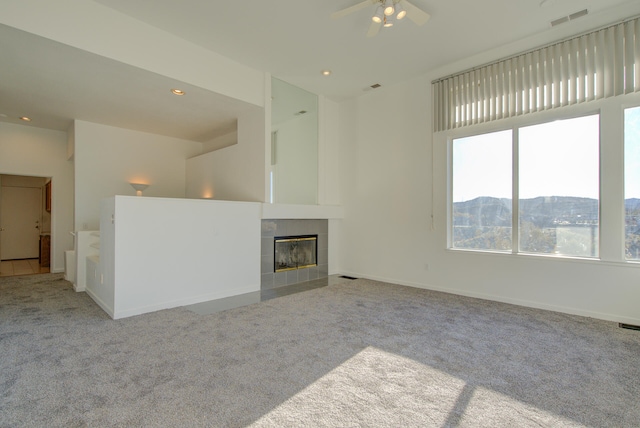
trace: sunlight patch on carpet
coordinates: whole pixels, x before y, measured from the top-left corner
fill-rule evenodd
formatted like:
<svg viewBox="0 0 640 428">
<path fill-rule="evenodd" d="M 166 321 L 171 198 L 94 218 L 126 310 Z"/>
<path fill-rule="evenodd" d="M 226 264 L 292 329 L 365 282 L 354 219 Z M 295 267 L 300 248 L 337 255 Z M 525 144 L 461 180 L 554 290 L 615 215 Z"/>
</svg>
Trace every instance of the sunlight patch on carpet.
<svg viewBox="0 0 640 428">
<path fill-rule="evenodd" d="M 544 426 L 581 427 L 586 426 L 536 407 L 490 389 L 485 387 L 478 386 L 473 389 L 471 396 L 461 415 L 455 420 L 456 424 L 472 426 L 533 426 L 537 427 Z"/>
<path fill-rule="evenodd" d="M 294 426 L 303 423 L 314 426 L 551 426 L 561 421 L 561 426 L 578 427 L 582 425 L 495 391 L 487 387 L 470 385 L 461 379 L 408 358 L 369 346 L 256 421 L 251 427 L 272 426 Z"/>
<path fill-rule="evenodd" d="M 415 426 L 420 423 L 429 426 L 441 426 L 454 408 L 459 394 L 465 385 L 464 381 L 410 359 L 372 347 L 363 350 L 255 422 L 252 426 L 291 426 L 302 421 L 313 426 Z"/>
</svg>

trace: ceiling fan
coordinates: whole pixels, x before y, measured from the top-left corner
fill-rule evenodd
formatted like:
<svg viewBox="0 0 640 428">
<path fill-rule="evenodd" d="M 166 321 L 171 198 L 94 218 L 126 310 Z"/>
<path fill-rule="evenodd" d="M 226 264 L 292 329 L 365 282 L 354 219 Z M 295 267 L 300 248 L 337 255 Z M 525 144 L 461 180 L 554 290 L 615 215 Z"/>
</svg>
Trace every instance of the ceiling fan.
<svg viewBox="0 0 640 428">
<path fill-rule="evenodd" d="M 422 25 L 430 19 L 430 15 L 411 3 L 407 0 L 366 0 L 331 14 L 331 19 L 338 19 L 372 5 L 377 5 L 374 14 L 371 19 L 372 21 L 367 33 L 367 37 L 373 37 L 378 33 L 381 27 L 392 27 L 395 21 L 401 20 L 407 17 L 418 25 Z"/>
</svg>

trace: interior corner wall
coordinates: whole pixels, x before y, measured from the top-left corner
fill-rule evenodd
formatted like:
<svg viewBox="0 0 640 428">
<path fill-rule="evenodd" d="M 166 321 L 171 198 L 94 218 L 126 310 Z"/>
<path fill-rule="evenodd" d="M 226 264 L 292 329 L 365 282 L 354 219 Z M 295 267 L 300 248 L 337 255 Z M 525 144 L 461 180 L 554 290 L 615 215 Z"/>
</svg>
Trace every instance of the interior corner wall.
<svg viewBox="0 0 640 428">
<path fill-rule="evenodd" d="M 257 202 L 264 202 L 265 174 L 265 112 L 263 108 L 252 108 L 242 113 L 238 119 L 238 143 L 227 147 L 197 156 L 187 160 L 186 173 L 186 194 L 188 198 L 206 198 L 219 200 Z"/>
<path fill-rule="evenodd" d="M 203 149 L 202 153 L 206 153 L 236 144 L 237 144 L 238 140 L 238 136 L 237 129 L 228 133 L 212 139 L 212 140 L 203 143 Z"/>
<path fill-rule="evenodd" d="M 72 160 L 74 155 L 75 147 L 75 124 L 73 121 L 69 127 L 68 126 L 67 133 L 67 158 L 68 160 Z"/>
<path fill-rule="evenodd" d="M 75 152 L 74 156 L 75 170 L 75 230 L 99 230 L 101 199 L 118 195 L 136 195 L 129 183 L 134 182 L 149 184 L 143 195 L 149 197 L 185 198 L 186 159 L 200 153 L 202 149 L 201 143 L 81 121 L 75 121 Z"/>
<path fill-rule="evenodd" d="M 67 133 L 49 130 L 29 126 L 5 123 L 0 123 L 0 173 L 18 175 L 48 177 L 52 177 L 52 203 L 51 224 L 52 249 L 51 272 L 64 272 L 64 251 L 73 249 L 73 237 L 69 234 L 73 229 L 73 163 L 67 160 Z"/>
<path fill-rule="evenodd" d="M 341 271 L 359 276 L 398 282 L 424 283 L 423 265 L 428 258 L 432 238 L 428 226 L 430 203 L 430 159 L 428 117 L 427 81 L 424 77 L 378 89 L 356 99 L 342 102 L 340 108 L 342 202 L 344 209 L 340 239 Z"/>
</svg>

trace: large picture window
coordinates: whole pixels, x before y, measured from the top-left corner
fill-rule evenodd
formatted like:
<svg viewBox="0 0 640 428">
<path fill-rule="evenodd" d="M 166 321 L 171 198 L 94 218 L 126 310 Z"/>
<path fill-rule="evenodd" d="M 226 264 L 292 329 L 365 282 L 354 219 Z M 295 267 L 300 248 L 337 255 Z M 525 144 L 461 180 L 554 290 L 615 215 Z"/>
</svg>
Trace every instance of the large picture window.
<svg viewBox="0 0 640 428">
<path fill-rule="evenodd" d="M 500 132 L 457 139 L 452 142 L 452 248 L 505 251 L 584 257 L 598 257 L 599 221 L 599 114 L 577 118 L 562 120 Z M 517 228 L 512 228 L 513 212 L 517 212 Z M 514 203 L 511 189 L 516 189 L 518 197 Z M 515 145 L 512 136 L 516 136 Z"/>
<path fill-rule="evenodd" d="M 625 110 L 624 119 L 624 150 L 625 190 L 624 194 L 625 202 L 625 256 L 627 260 L 640 260 L 640 107 L 630 108 Z"/>
</svg>

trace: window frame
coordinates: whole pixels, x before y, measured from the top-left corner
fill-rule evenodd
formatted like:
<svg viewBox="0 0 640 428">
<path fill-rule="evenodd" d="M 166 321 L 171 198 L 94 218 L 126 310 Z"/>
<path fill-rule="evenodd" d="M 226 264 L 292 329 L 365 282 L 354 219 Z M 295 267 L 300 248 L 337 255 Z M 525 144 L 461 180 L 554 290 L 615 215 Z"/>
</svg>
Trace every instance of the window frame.
<svg viewBox="0 0 640 428">
<path fill-rule="evenodd" d="M 447 221 L 446 247 L 448 251 L 522 256 L 529 257 L 544 257 L 565 259 L 590 260 L 602 260 L 601 246 L 602 242 L 602 183 L 603 115 L 601 106 L 581 106 L 570 111 L 551 111 L 512 118 L 443 131 L 446 136 L 447 154 L 447 184 L 446 201 L 447 211 L 446 215 Z M 545 253 L 536 253 L 520 251 L 519 196 L 519 128 L 538 125 L 557 121 L 574 119 L 594 115 L 598 116 L 599 133 L 598 140 L 598 255 L 594 257 Z M 453 146 L 454 140 L 493 133 L 503 131 L 511 131 L 512 141 L 512 157 L 511 161 L 512 179 L 512 221 L 511 251 L 488 249 L 478 249 L 454 247 L 453 242 L 454 215 L 453 200 Z M 622 123 L 624 127 L 624 110 L 631 107 L 621 106 Z M 624 227 L 621 231 L 624 256 Z M 623 260 L 631 263 L 640 261 L 630 260 Z M 624 135 L 621 143 L 624 150 Z M 623 214 L 625 213 L 623 200 Z"/>
<path fill-rule="evenodd" d="M 621 108 L 622 134 L 622 167 L 623 171 L 622 184 L 622 213 L 623 217 L 622 226 L 622 257 L 625 262 L 631 264 L 640 264 L 640 259 L 631 259 L 626 257 L 626 181 L 627 183 L 626 176 L 626 127 L 625 114 L 626 110 L 640 108 L 640 100 L 634 103 L 621 103 L 620 110 Z"/>
</svg>

